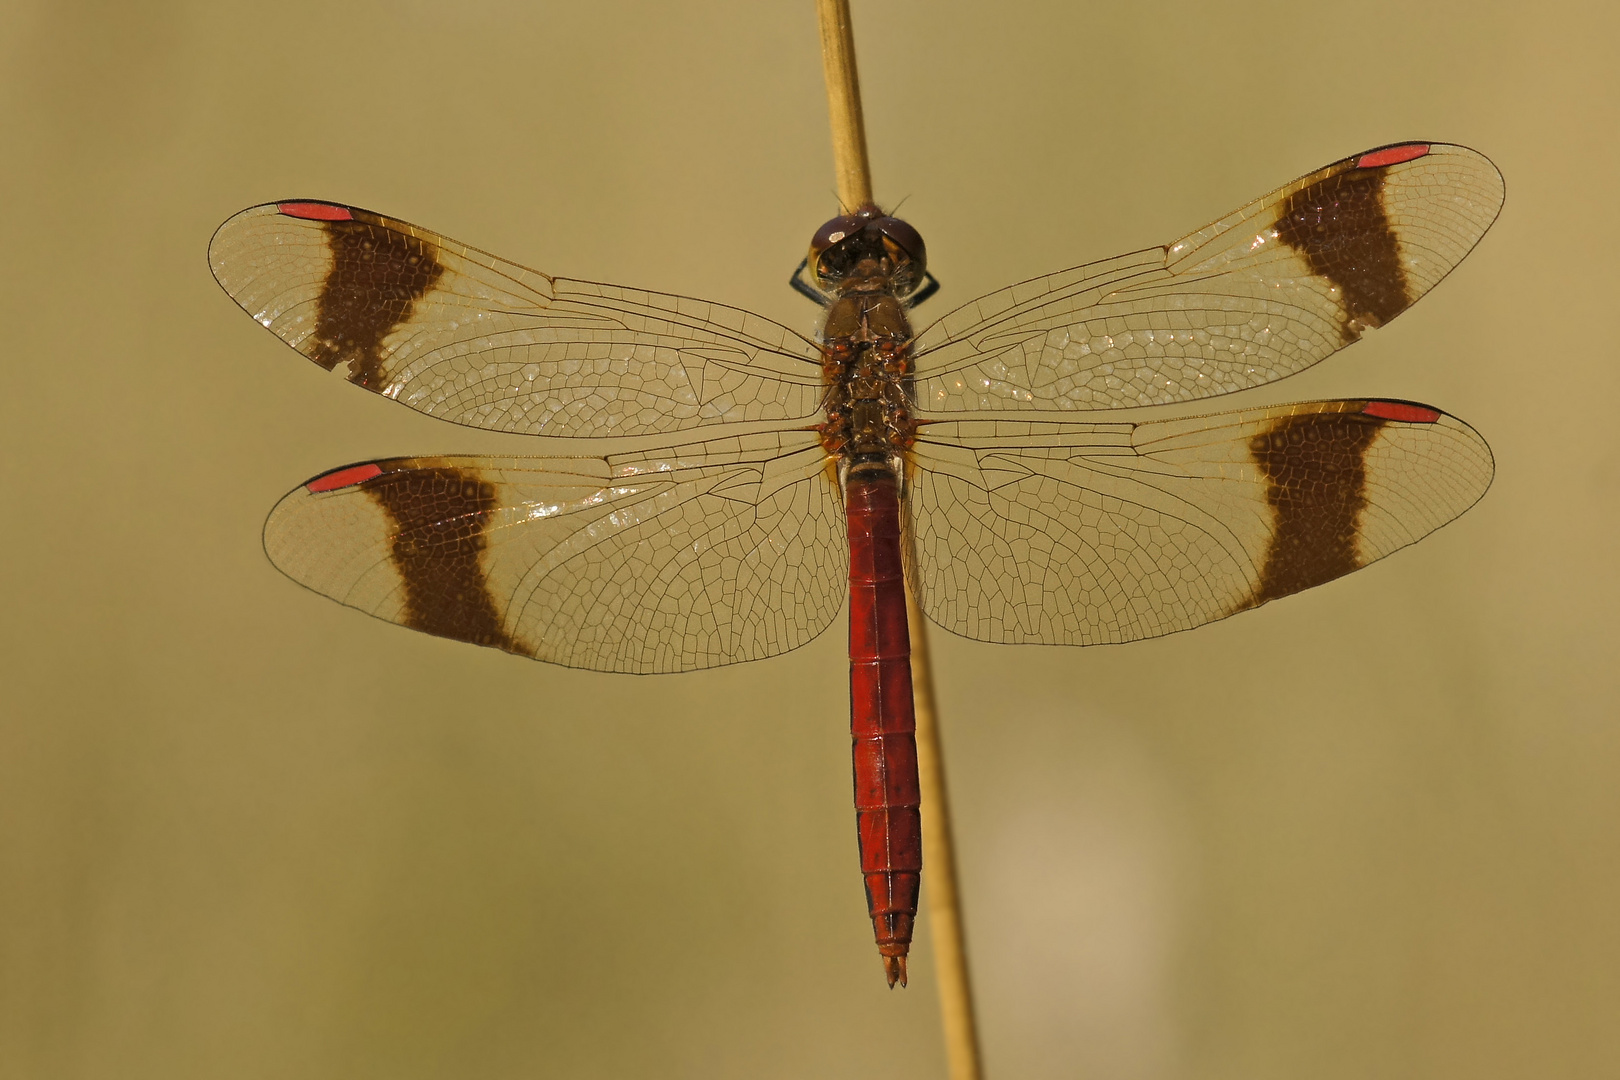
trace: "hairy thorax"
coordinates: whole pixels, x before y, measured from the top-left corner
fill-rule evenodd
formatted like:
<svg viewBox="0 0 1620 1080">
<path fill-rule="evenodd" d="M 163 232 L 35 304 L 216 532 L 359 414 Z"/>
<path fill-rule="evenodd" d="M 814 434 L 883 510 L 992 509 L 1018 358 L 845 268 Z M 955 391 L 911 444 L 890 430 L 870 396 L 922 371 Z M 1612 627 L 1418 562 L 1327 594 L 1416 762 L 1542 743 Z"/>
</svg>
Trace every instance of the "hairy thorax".
<svg viewBox="0 0 1620 1080">
<path fill-rule="evenodd" d="M 878 467 L 899 469 L 904 453 L 913 442 L 917 423 L 912 417 L 911 388 L 911 330 L 904 303 L 893 294 L 888 278 L 878 276 L 852 278 L 829 306 L 821 334 L 826 421 L 820 426 L 824 447 L 839 458 L 847 473 Z"/>
</svg>

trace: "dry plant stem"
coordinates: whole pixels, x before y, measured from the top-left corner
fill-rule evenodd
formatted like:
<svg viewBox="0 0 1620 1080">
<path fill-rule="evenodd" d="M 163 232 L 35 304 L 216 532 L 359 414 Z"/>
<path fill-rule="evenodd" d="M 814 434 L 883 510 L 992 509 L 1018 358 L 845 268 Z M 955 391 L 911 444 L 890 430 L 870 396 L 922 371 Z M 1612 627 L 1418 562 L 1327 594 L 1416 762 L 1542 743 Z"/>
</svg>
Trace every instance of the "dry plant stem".
<svg viewBox="0 0 1620 1080">
<path fill-rule="evenodd" d="M 942 1023 L 951 1080 L 980 1080 L 982 1073 L 958 896 L 953 839 L 933 697 L 924 618 L 908 586 L 907 599 L 919 773 L 927 907 L 941 999 Z M 848 0 L 817 0 L 839 197 L 846 210 L 853 210 L 873 202 Z"/>
<path fill-rule="evenodd" d="M 851 212 L 872 202 L 871 184 L 848 0 L 817 0 L 825 75 L 828 93 L 838 195 L 845 212 Z"/>
<path fill-rule="evenodd" d="M 982 1075 L 977 1033 L 958 894 L 953 835 L 942 760 L 924 618 L 913 594 L 906 590 L 911 639 L 911 660 L 921 801 L 926 900 L 941 1003 L 942 1023 L 950 1080 L 980 1080 Z"/>
</svg>

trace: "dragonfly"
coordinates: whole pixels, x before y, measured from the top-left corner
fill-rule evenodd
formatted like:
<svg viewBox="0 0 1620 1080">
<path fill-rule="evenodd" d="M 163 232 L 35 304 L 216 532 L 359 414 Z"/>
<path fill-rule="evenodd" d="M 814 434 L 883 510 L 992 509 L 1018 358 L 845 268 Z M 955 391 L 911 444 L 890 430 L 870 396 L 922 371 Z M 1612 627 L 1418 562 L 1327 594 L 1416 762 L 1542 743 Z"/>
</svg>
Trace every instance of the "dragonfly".
<svg viewBox="0 0 1620 1080">
<path fill-rule="evenodd" d="M 1480 500 L 1494 473 L 1488 444 L 1468 425 L 1432 406 L 1394 399 L 1324 400 L 1188 416 L 1155 409 L 1262 386 L 1303 370 L 1393 319 L 1450 273 L 1495 221 L 1505 195 L 1500 173 L 1484 155 L 1455 144 L 1407 142 L 1372 149 L 1321 168 L 1175 241 L 1034 278 L 979 297 L 915 331 L 911 311 L 937 287 L 918 230 L 873 205 L 848 208 L 817 230 L 792 284 L 825 309 L 814 335 L 723 303 L 539 273 L 391 217 L 335 202 L 299 198 L 252 207 L 226 220 L 210 242 L 210 266 L 223 289 L 258 322 L 317 365 L 426 415 L 483 430 L 582 440 L 571 456 L 401 456 L 341 466 L 304 482 L 276 504 L 264 527 L 265 552 L 294 581 L 367 614 L 414 629 L 568 667 L 637 674 L 682 672 L 772 657 L 808 643 L 835 621 L 848 595 L 853 765 L 859 856 L 875 938 L 889 985 L 904 984 L 921 880 L 921 835 L 906 590 L 933 623 L 977 642 L 1085 645 L 1128 642 L 1191 629 L 1343 576 L 1427 535 Z"/>
</svg>

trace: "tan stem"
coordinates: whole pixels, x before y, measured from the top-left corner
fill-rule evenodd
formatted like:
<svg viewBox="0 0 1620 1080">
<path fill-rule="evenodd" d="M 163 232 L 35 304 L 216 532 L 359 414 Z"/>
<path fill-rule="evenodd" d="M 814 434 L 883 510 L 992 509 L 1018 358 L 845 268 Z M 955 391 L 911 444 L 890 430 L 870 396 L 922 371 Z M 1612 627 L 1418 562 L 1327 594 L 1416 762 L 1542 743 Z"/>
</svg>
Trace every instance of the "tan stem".
<svg viewBox="0 0 1620 1080">
<path fill-rule="evenodd" d="M 817 0 L 825 75 L 828 93 L 838 196 L 845 211 L 853 211 L 872 202 L 871 182 L 848 0 Z"/>
<path fill-rule="evenodd" d="M 950 1080 L 982 1080 L 980 1056 L 959 901 L 952 830 L 934 702 L 924 618 L 909 587 L 907 598 L 922 816 L 924 886 L 941 1002 L 942 1021 Z M 848 0 L 817 0 L 829 103 L 838 194 L 846 211 L 872 204 L 871 183 Z"/>
<path fill-rule="evenodd" d="M 924 616 L 909 588 L 907 596 L 921 802 L 924 877 L 922 891 L 926 901 L 941 1004 L 942 1023 L 950 1080 L 980 1080 L 982 1074 L 976 1024 L 961 915 L 951 819 L 936 714 Z"/>
</svg>

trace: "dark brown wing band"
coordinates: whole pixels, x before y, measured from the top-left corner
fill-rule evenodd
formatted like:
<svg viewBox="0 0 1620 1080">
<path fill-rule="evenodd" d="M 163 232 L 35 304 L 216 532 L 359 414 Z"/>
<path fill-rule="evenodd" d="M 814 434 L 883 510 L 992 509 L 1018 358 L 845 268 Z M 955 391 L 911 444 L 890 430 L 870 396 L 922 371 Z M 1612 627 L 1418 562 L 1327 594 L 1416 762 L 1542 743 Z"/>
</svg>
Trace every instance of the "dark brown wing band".
<svg viewBox="0 0 1620 1080">
<path fill-rule="evenodd" d="M 444 271 L 433 243 L 385 226 L 382 220 L 362 210 L 323 203 L 301 202 L 279 204 L 283 214 L 322 222 L 333 260 L 317 301 L 317 317 L 310 359 L 331 371 L 340 361 L 349 363 L 349 380 L 368 389 L 379 390 L 386 381 L 382 357 L 382 342 L 396 328 L 409 320 L 416 302 L 432 288 Z"/>
</svg>

